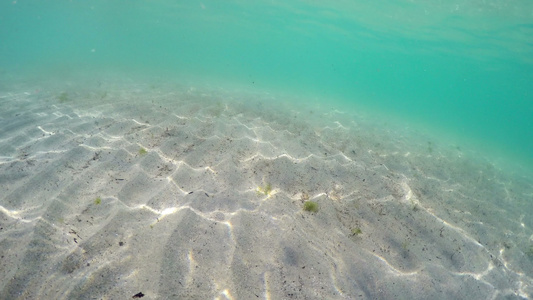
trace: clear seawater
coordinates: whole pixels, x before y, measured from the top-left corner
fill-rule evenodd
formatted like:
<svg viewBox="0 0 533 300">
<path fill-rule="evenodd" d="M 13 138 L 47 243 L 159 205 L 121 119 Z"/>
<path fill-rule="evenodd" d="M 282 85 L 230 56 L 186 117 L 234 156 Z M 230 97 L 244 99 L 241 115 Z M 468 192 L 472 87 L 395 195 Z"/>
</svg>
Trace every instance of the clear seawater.
<svg viewBox="0 0 533 300">
<path fill-rule="evenodd" d="M 283 0 L 89 0 L 0 0 L 0 299 L 129 299 L 147 296 L 143 299 L 528 299 L 533 295 L 533 6 L 532 0 Z M 311 213 L 304 207 L 313 200 L 320 210 Z"/>
<path fill-rule="evenodd" d="M 81 74 L 115 71 L 149 77 L 154 76 L 185 78 L 215 85 L 230 85 L 252 90 L 284 92 L 314 99 L 346 109 L 372 111 L 377 118 L 405 121 L 414 127 L 424 128 L 447 142 L 470 148 L 507 165 L 533 166 L 533 2 L 524 0 L 420 1 L 159 1 L 61 1 L 16 0 L 0 2 L 0 71 L 3 78 L 67 78 Z"/>
</svg>

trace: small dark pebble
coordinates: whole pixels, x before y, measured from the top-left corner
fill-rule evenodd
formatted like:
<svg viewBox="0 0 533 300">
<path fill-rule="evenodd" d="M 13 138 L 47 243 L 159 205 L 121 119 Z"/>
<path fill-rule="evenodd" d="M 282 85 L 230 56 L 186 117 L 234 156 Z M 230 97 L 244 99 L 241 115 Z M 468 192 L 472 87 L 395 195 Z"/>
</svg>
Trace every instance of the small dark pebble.
<svg viewBox="0 0 533 300">
<path fill-rule="evenodd" d="M 135 298 L 140 298 L 144 297 L 144 294 L 141 292 L 140 292 L 136 294 L 131 298 L 137 299 Z"/>
<path fill-rule="evenodd" d="M 121 241 L 120 243 L 119 241 L 119 246 L 123 246 L 125 243 Z"/>
</svg>

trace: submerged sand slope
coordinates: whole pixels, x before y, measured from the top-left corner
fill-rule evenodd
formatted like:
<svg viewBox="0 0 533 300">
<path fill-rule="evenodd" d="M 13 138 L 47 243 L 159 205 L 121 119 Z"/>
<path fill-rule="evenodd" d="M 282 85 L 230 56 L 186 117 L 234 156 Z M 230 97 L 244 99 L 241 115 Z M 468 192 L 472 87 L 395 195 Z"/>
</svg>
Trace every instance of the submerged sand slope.
<svg viewBox="0 0 533 300">
<path fill-rule="evenodd" d="M 533 262 L 532 235 L 533 187 L 531 179 L 503 173 L 482 159 L 473 159 L 458 149 L 440 146 L 406 130 L 391 130 L 361 118 L 343 113 L 277 104 L 267 96 L 183 87 L 115 86 L 108 85 L 83 90 L 71 87 L 63 94 L 61 89 L 44 88 L 0 94 L 0 257 L 0 299 L 124 299 L 142 292 L 145 299 L 350 299 L 523 299 L 533 296 Z M 303 211 L 303 204 L 310 199 L 320 205 L 317 213 Z"/>
</svg>

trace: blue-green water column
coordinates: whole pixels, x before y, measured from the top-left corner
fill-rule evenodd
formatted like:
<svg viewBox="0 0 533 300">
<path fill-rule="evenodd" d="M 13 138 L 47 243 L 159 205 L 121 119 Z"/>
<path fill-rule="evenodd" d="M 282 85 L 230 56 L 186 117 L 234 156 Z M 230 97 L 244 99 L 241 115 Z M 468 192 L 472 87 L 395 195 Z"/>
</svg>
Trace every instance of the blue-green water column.
<svg viewBox="0 0 533 300">
<path fill-rule="evenodd" d="M 283 1 L 125 1 L 59 1 L 20 0 L 0 2 L 0 74 L 5 78 L 16 74 L 30 78 L 59 78 L 79 73 L 115 71 L 149 77 L 172 76 L 222 85 L 236 84 L 247 88 L 287 92 L 306 97 L 319 98 L 330 106 L 340 105 L 345 109 L 368 109 L 375 112 L 375 118 L 399 118 L 477 149 L 483 153 L 533 166 L 533 105 L 531 89 L 533 81 L 533 23 L 532 4 L 522 1 L 464 2 L 442 3 L 436 0 L 417 3 L 410 1 Z"/>
</svg>

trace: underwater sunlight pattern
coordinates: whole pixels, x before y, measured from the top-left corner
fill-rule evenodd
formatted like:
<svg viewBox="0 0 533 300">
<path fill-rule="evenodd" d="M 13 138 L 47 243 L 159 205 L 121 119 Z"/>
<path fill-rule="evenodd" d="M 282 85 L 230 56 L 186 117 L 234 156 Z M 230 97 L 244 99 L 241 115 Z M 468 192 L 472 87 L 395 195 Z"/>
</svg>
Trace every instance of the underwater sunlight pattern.
<svg viewBox="0 0 533 300">
<path fill-rule="evenodd" d="M 533 2 L 518 0 L 432 1 L 315 1 L 311 0 L 269 1 L 142 1 L 53 1 L 19 0 L 0 2 L 0 299 L 489 299 L 531 299 L 533 295 L 533 79 Z"/>
</svg>

